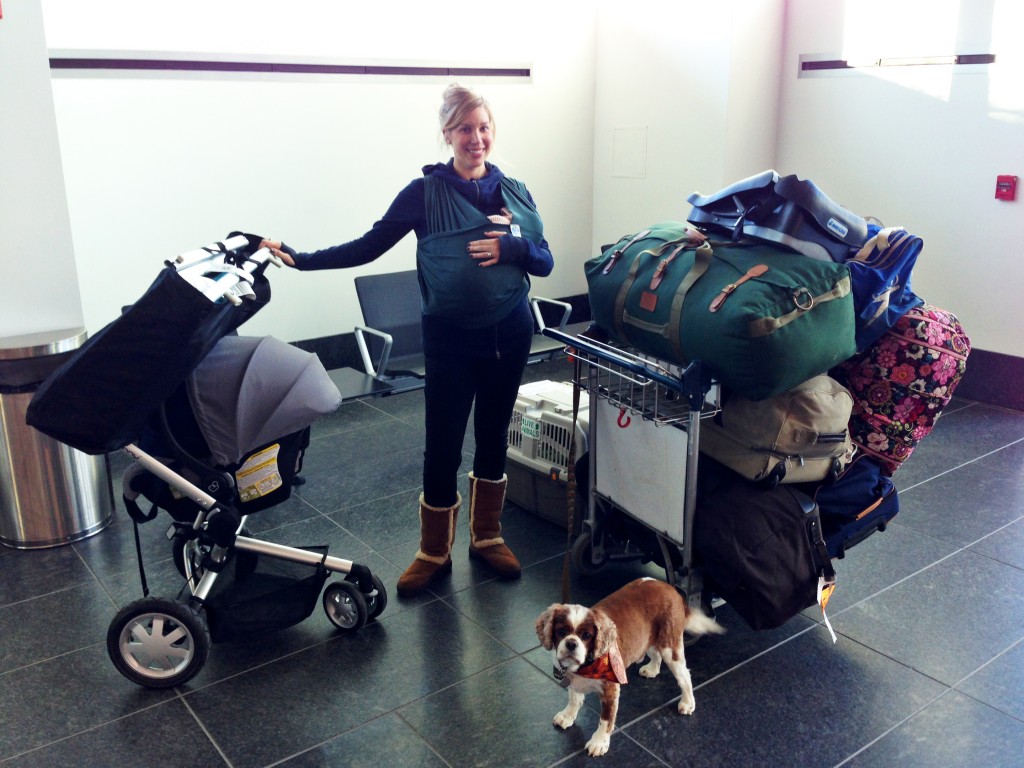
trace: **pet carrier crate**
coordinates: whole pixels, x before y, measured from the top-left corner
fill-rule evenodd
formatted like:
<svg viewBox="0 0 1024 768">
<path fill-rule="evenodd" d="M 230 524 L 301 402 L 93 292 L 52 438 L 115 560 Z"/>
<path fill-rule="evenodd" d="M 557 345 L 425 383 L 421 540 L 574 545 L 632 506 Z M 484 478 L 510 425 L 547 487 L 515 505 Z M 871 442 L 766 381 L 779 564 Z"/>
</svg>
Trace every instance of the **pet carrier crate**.
<svg viewBox="0 0 1024 768">
<path fill-rule="evenodd" d="M 508 478 L 506 497 L 515 504 L 565 528 L 567 516 L 567 474 L 571 440 L 575 440 L 575 458 L 586 454 L 589 417 L 589 400 L 586 392 L 581 392 L 575 427 L 573 413 L 573 383 L 545 380 L 522 385 L 520 389 L 508 432 L 508 445 L 506 471 Z"/>
</svg>

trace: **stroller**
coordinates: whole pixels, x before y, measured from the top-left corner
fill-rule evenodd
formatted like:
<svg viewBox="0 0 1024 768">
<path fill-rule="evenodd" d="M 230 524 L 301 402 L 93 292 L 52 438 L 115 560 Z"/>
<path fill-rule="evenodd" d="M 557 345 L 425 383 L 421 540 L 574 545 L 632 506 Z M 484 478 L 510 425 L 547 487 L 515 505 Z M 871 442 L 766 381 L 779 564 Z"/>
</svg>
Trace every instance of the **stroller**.
<svg viewBox="0 0 1024 768">
<path fill-rule="evenodd" d="M 256 236 L 234 233 L 226 240 L 181 255 L 167 265 L 143 297 L 92 338 L 40 386 L 29 406 L 26 422 L 55 439 L 94 455 L 122 449 L 135 460 L 122 476 L 125 505 L 136 526 L 164 510 L 173 518 L 168 532 L 174 564 L 185 582 L 175 599 L 149 595 L 136 528 L 143 598 L 121 608 L 108 627 L 107 649 L 114 666 L 128 679 L 148 688 L 167 688 L 186 683 L 204 667 L 212 643 L 293 625 L 310 616 L 320 595 L 327 618 L 341 631 L 355 631 L 382 613 L 388 600 L 384 584 L 364 565 L 327 554 L 327 546 L 291 547 L 252 538 L 246 528 L 247 516 L 285 501 L 297 482 L 312 423 L 340 406 L 341 396 L 316 356 L 270 337 L 240 337 L 236 329 L 269 301 L 266 265 L 277 261 Z M 152 502 L 148 513 L 139 508 L 140 496 Z M 332 572 L 346 575 L 324 587 Z"/>
</svg>

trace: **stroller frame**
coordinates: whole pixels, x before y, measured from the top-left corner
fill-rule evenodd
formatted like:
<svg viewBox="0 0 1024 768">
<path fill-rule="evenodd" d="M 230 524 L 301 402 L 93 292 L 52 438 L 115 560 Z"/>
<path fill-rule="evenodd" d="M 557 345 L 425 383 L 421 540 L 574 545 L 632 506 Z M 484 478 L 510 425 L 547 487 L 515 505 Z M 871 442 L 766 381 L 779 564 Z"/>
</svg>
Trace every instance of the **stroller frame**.
<svg viewBox="0 0 1024 768">
<path fill-rule="evenodd" d="M 248 516 L 239 517 L 239 525 L 228 546 L 215 542 L 214 547 L 223 551 L 231 547 L 236 549 L 307 565 L 325 567 L 329 573 L 351 574 L 358 583 L 363 593 L 369 597 L 376 597 L 369 568 L 357 564 L 350 560 L 327 555 L 322 556 L 312 551 L 273 543 L 240 535 Z M 202 530 L 210 514 L 221 507 L 218 500 L 198 487 L 134 444 L 125 447 L 126 453 L 141 463 L 145 469 L 187 495 L 201 509 L 191 527 L 196 531 Z M 185 558 L 186 578 L 194 598 L 203 602 L 207 597 L 218 572 L 212 568 L 198 569 L 189 558 Z M 214 562 L 223 560 L 222 556 L 214 556 Z"/>
<path fill-rule="evenodd" d="M 178 490 L 199 508 L 192 524 L 175 521 L 167 531 L 173 547 L 181 547 L 174 554 L 191 596 L 186 600 L 149 596 L 142 576 L 146 596 L 123 607 L 112 620 L 107 631 L 107 650 L 113 664 L 127 679 L 147 688 L 165 688 L 181 685 L 196 675 L 204 667 L 212 640 L 203 609 L 222 570 L 237 552 L 246 552 L 321 569 L 325 579 L 334 573 L 346 574 L 345 581 L 333 581 L 323 588 L 322 606 L 331 623 L 341 631 L 356 631 L 382 613 L 387 603 L 387 592 L 381 580 L 364 564 L 314 551 L 243 536 L 248 515 L 234 515 L 233 510 L 133 443 L 123 448 L 141 467 Z M 226 531 L 223 525 L 210 526 L 222 512 L 231 525 Z"/>
<path fill-rule="evenodd" d="M 192 455 L 170 431 L 166 399 L 151 414 L 181 466 L 198 473 L 198 485 L 138 445 L 138 438 L 118 439 L 119 446 L 135 460 L 133 477 L 148 473 L 167 484 L 198 509 L 190 523 L 191 505 L 181 507 L 168 531 L 176 565 L 188 584 L 175 598 L 149 596 L 136 532 L 143 597 L 121 608 L 110 623 L 106 639 L 108 654 L 117 670 L 132 681 L 147 688 L 169 688 L 186 683 L 202 669 L 217 634 L 212 635 L 206 613 L 215 582 L 237 553 L 247 553 L 311 567 L 312 578 L 296 579 L 295 584 L 304 590 L 300 608 L 258 626 L 285 627 L 307 618 L 318 595 L 329 621 L 341 631 L 355 631 L 378 616 L 386 606 L 387 594 L 382 582 L 367 566 L 327 554 L 326 547 L 302 549 L 253 538 L 245 531 L 246 516 L 234 476 L 218 464 L 209 465 Z M 262 275 L 268 263 L 282 264 L 268 249 L 257 247 L 259 237 L 237 234 L 210 246 L 186 252 L 167 264 L 190 286 L 181 287 L 189 297 L 193 288 L 213 304 L 233 306 L 224 311 L 247 318 L 246 302 L 259 300 L 254 287 L 265 280 Z M 134 499 L 140 493 L 133 488 L 129 497 L 129 476 L 125 474 L 126 504 L 135 523 L 156 517 L 157 503 L 148 516 L 141 513 Z M 323 585 L 332 573 L 344 574 L 346 579 Z M 274 575 L 272 579 L 291 585 L 291 576 Z M 122 434 L 121 424 L 112 419 L 112 434 Z M 206 352 L 196 352 L 195 366 Z M 296 427 L 308 429 L 309 419 Z"/>
</svg>

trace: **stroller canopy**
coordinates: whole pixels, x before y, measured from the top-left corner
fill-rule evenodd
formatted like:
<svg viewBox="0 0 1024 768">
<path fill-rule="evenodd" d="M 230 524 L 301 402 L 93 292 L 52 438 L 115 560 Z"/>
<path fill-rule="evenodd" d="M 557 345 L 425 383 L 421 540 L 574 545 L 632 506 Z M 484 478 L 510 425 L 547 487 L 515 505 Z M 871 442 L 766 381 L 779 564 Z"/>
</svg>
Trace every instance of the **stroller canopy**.
<svg viewBox="0 0 1024 768">
<path fill-rule="evenodd" d="M 341 396 L 318 357 L 272 337 L 224 336 L 186 379 L 187 393 L 195 418 L 216 462 L 221 465 L 235 464 L 253 450 L 306 427 L 340 407 Z"/>
<path fill-rule="evenodd" d="M 169 397 L 222 337 L 231 333 L 269 302 L 270 285 L 259 269 L 256 274 L 254 287 L 258 298 L 237 306 L 227 301 L 210 301 L 170 264 L 162 270 L 145 294 L 114 320 L 89 338 L 83 346 L 45 380 L 33 397 L 26 414 L 27 423 L 52 438 L 92 455 L 118 450 L 138 439 L 151 415 Z"/>
</svg>

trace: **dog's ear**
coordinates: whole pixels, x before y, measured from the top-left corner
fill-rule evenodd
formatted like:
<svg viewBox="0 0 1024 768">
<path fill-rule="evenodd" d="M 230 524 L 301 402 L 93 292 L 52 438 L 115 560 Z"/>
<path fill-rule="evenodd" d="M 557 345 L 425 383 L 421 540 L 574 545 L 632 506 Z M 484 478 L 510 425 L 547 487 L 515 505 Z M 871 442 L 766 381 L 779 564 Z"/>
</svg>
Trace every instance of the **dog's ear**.
<svg viewBox="0 0 1024 768">
<path fill-rule="evenodd" d="M 592 610 L 592 615 L 595 623 L 596 631 L 596 635 L 593 646 L 594 650 L 594 657 L 597 658 L 609 653 L 617 644 L 617 630 L 615 625 L 608 615 L 599 610 Z"/>
<path fill-rule="evenodd" d="M 552 626 L 555 609 L 559 607 L 558 604 L 553 604 L 537 617 L 535 628 L 537 636 L 543 648 L 547 650 L 552 650 L 553 646 L 552 633 Z"/>
</svg>

